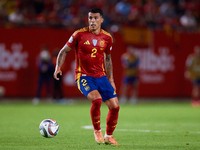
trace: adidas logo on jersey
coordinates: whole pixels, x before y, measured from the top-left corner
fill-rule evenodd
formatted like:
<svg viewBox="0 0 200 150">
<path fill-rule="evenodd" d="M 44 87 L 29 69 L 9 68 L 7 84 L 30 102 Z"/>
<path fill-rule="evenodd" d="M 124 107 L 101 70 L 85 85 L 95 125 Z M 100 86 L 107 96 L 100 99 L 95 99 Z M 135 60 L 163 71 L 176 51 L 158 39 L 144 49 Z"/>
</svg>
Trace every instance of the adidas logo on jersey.
<svg viewBox="0 0 200 150">
<path fill-rule="evenodd" d="M 90 45 L 90 42 L 88 40 L 83 44 Z"/>
</svg>

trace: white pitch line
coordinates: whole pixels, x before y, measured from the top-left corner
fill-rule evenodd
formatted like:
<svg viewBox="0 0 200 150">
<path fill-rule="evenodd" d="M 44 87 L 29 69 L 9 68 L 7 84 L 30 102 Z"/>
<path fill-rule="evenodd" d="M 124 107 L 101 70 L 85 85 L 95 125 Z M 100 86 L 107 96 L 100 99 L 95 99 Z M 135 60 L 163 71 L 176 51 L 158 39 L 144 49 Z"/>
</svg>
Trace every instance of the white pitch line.
<svg viewBox="0 0 200 150">
<path fill-rule="evenodd" d="M 180 132 L 178 131 L 163 131 L 149 130 L 141 130 L 127 129 L 116 129 L 116 131 L 120 131 L 131 132 L 150 132 L 157 133 L 161 133 L 166 132 L 164 133 L 169 132 L 167 133 L 174 132 Z M 93 129 L 93 126 L 92 125 L 88 125 L 86 126 L 82 126 L 82 128 L 87 129 Z M 194 132 L 192 131 L 187 133 L 200 134 L 200 131 Z M 107 130 L 105 128 L 101 128 L 103 130 Z"/>
<path fill-rule="evenodd" d="M 163 132 L 173 132 L 171 131 L 159 131 L 145 130 L 140 130 L 126 129 L 115 129 L 118 131 L 125 131 L 138 132 L 154 132 L 158 133 Z"/>
</svg>

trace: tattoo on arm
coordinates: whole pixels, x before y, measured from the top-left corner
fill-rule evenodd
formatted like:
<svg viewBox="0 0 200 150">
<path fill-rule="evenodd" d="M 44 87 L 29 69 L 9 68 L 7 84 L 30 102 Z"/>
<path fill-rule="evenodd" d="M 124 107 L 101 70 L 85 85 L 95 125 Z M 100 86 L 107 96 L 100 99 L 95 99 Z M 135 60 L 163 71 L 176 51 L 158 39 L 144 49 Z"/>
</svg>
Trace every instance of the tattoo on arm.
<svg viewBox="0 0 200 150">
<path fill-rule="evenodd" d="M 111 54 L 107 54 L 106 56 L 105 63 L 105 67 L 106 71 L 109 81 L 114 81 L 113 76 L 113 69 L 111 57 Z"/>
<path fill-rule="evenodd" d="M 58 55 L 57 62 L 57 66 L 61 67 L 65 60 L 67 52 L 65 50 L 61 50 Z"/>
<path fill-rule="evenodd" d="M 57 66 L 61 67 L 63 64 L 65 60 L 67 53 L 72 49 L 67 46 L 64 46 L 60 51 L 57 58 Z"/>
</svg>

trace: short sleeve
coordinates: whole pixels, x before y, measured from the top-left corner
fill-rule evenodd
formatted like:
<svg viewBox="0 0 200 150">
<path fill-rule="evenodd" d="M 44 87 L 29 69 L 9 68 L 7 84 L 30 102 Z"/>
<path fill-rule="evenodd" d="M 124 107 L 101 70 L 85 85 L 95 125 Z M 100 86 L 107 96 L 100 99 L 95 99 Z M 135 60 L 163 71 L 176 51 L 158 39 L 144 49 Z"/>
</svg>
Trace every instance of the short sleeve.
<svg viewBox="0 0 200 150">
<path fill-rule="evenodd" d="M 76 30 L 71 36 L 68 41 L 67 44 L 70 48 L 72 48 L 76 46 L 78 42 L 77 43 L 78 39 L 78 35 Z"/>
<path fill-rule="evenodd" d="M 108 44 L 105 51 L 106 54 L 110 54 L 112 49 L 113 41 L 111 35 L 108 41 Z"/>
</svg>

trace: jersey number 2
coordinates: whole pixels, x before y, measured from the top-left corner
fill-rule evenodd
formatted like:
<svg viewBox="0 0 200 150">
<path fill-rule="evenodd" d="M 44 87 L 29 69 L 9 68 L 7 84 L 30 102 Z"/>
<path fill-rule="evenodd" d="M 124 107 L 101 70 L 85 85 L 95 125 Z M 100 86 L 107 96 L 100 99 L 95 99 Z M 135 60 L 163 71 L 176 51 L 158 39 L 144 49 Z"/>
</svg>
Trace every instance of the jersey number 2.
<svg viewBox="0 0 200 150">
<path fill-rule="evenodd" d="M 87 84 L 87 80 L 86 79 L 82 79 L 81 81 L 83 86 L 86 86 Z"/>
<path fill-rule="evenodd" d="M 96 57 L 97 50 L 98 49 L 94 48 L 93 47 L 91 57 Z"/>
</svg>

